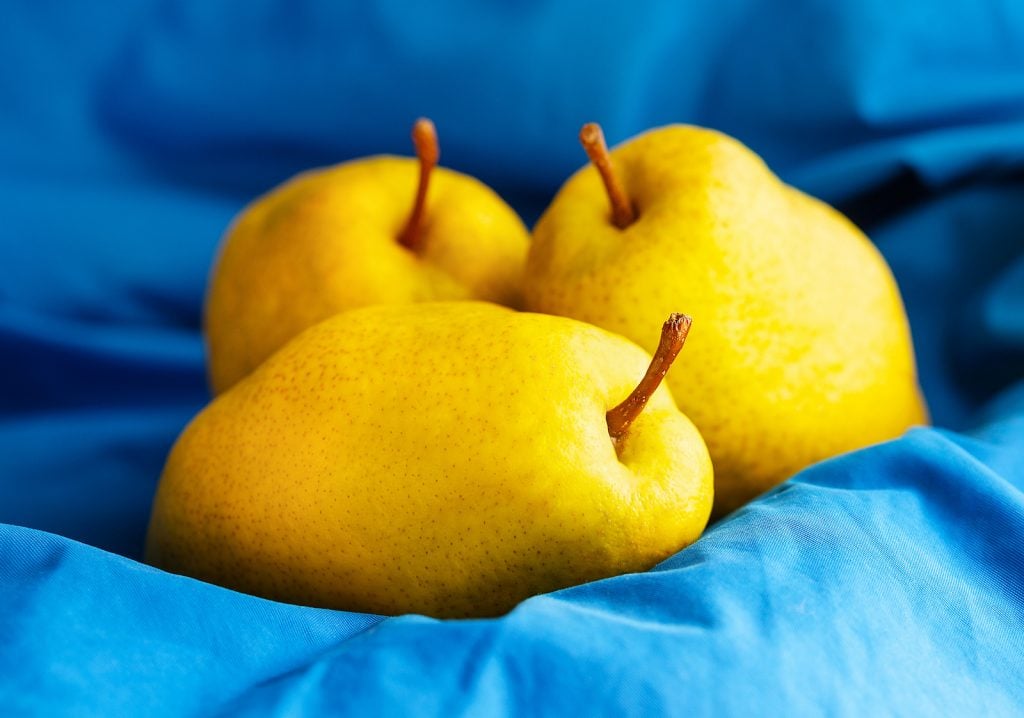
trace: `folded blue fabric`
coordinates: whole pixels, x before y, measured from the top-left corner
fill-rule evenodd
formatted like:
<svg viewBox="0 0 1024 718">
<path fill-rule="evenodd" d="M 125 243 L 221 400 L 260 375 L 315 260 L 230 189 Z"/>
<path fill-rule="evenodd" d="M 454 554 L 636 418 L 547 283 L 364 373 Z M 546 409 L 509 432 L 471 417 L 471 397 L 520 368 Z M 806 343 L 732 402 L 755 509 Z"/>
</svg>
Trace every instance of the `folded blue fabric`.
<svg viewBox="0 0 1024 718">
<path fill-rule="evenodd" d="M 877 0 L 606 5 L 580 1 L 530 4 L 253 2 L 240 6 L 151 0 L 125 6 L 37 1 L 7 8 L 0 26 L 0 408 L 0 713 L 5 715 L 526 714 L 1019 715 L 1024 708 L 1024 5 L 954 1 L 899 6 Z M 840 206 L 874 238 L 894 269 L 911 317 L 922 381 L 938 427 L 816 465 L 709 530 L 699 542 L 648 573 L 615 578 L 528 600 L 505 617 L 481 622 L 379 617 L 278 604 L 159 571 L 139 563 L 149 507 L 164 458 L 177 433 L 207 400 L 199 320 L 205 278 L 222 230 L 246 201 L 298 170 L 376 152 L 409 153 L 408 128 L 419 114 L 436 120 L 445 164 L 487 180 L 531 222 L 584 157 L 574 138 L 583 121 L 600 120 L 613 143 L 656 124 L 681 121 L 715 126 L 746 141 L 785 179 Z"/>
</svg>

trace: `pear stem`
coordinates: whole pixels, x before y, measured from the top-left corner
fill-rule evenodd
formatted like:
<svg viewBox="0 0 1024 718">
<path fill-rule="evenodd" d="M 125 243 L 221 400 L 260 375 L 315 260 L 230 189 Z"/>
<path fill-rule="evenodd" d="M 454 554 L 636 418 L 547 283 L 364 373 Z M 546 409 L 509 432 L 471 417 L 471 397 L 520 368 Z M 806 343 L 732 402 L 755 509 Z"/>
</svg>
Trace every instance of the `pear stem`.
<svg viewBox="0 0 1024 718">
<path fill-rule="evenodd" d="M 611 205 L 613 224 L 620 229 L 624 229 L 636 220 L 636 212 L 612 166 L 610 154 L 600 125 L 596 123 L 586 123 L 579 132 L 579 139 L 590 160 L 600 174 L 606 189 Z"/>
<path fill-rule="evenodd" d="M 420 249 L 422 241 L 422 222 L 431 175 L 439 160 L 439 146 L 435 126 L 429 119 L 419 118 L 412 128 L 412 138 L 420 168 L 418 187 L 413 206 L 406 224 L 399 237 L 399 243 L 415 253 Z"/>
<path fill-rule="evenodd" d="M 645 407 L 650 397 L 659 386 L 684 343 L 692 323 L 692 318 L 685 314 L 673 313 L 663 325 L 659 345 L 645 374 L 637 386 L 623 402 L 607 412 L 606 417 L 609 433 L 614 443 L 618 443 L 627 433 L 631 425 Z"/>
</svg>

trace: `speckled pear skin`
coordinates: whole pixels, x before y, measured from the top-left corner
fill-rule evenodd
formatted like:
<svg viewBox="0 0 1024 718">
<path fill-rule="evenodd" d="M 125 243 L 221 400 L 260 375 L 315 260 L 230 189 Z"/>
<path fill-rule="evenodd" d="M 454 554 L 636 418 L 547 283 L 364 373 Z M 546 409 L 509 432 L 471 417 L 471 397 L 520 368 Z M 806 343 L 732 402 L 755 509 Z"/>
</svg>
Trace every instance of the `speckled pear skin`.
<svg viewBox="0 0 1024 718">
<path fill-rule="evenodd" d="M 910 333 L 898 288 L 882 256 L 857 228 L 833 208 L 782 183 L 753 152 L 732 138 L 711 130 L 679 125 L 648 131 L 612 151 L 612 161 L 640 216 L 622 231 L 610 222 L 609 201 L 596 169 L 588 165 L 567 181 L 536 226 L 523 284 L 528 310 L 574 317 L 624 335 L 653 352 L 657 338 L 646 329 L 674 308 L 682 308 L 695 319 L 687 344 L 667 380 L 678 405 L 694 421 L 708 445 L 715 467 L 716 515 L 723 516 L 812 462 L 897 436 L 913 424 L 928 423 L 928 414 L 918 386 Z"/>
<path fill-rule="evenodd" d="M 521 278 L 530 235 L 517 214 L 492 190 L 472 177 L 442 168 L 433 169 L 426 207 L 422 250 L 413 253 L 397 241 L 407 220 L 416 191 L 419 163 L 413 158 L 382 156 L 358 160 L 301 174 L 245 207 L 227 232 L 210 279 L 204 317 L 210 384 L 215 394 L 224 391 L 304 329 L 341 311 L 374 304 L 399 304 L 437 300 L 480 299 L 517 307 L 521 302 Z"/>
<path fill-rule="evenodd" d="M 420 613 L 442 617 L 492 616 L 505 612 L 530 595 L 625 572 L 645 570 L 697 539 L 707 522 L 713 499 L 713 477 L 707 449 L 693 425 L 675 406 L 668 390 L 661 386 L 615 450 L 604 414 L 629 394 L 645 372 L 651 357 L 633 343 L 600 329 L 566 318 L 520 313 L 480 301 L 369 307 L 344 313 L 308 329 L 201 412 L 185 430 L 171 452 L 158 489 L 148 535 L 147 559 L 159 567 L 269 598 L 309 605 L 385 614 Z M 648 329 L 657 338 L 661 320 Z"/>
</svg>

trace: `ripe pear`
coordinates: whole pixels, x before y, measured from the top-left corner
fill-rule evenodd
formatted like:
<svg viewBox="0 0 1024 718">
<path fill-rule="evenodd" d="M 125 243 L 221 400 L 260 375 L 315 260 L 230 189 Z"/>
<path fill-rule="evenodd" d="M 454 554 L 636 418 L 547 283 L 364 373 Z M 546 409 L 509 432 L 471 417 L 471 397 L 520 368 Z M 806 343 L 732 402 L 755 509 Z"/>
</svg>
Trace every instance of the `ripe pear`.
<svg viewBox="0 0 1024 718">
<path fill-rule="evenodd" d="M 205 310 L 205 326 L 210 384 L 215 394 L 226 390 L 302 330 L 340 311 L 373 304 L 400 304 L 436 300 L 481 299 L 514 306 L 520 303 L 520 282 L 530 236 L 517 214 L 492 190 L 472 177 L 436 166 L 440 153 L 432 123 L 420 119 L 412 132 L 419 159 L 382 156 L 367 158 L 301 174 L 247 206 L 228 229 L 210 280 Z"/>
<path fill-rule="evenodd" d="M 580 138 L 594 162 L 570 177 L 535 226 L 524 282 L 525 306 L 530 310 L 573 317 L 619 333 L 651 349 L 647 328 L 671 307 L 685 306 L 698 322 L 679 366 L 667 380 L 683 411 L 694 421 L 709 446 L 715 469 L 715 515 L 722 516 L 814 461 L 897 436 L 910 426 L 927 422 L 928 414 L 918 386 L 910 333 L 900 294 L 887 264 L 865 235 L 835 209 L 781 182 L 754 152 L 724 134 L 693 126 L 670 126 L 646 132 L 608 153 L 599 126 L 586 125 Z"/>
<path fill-rule="evenodd" d="M 565 318 L 521 313 L 483 302 L 445 302 L 402 306 L 382 305 L 342 313 L 305 331 L 198 415 L 174 445 L 159 485 L 148 535 L 147 560 L 162 568 L 274 599 L 323 607 L 388 614 L 414 612 L 444 617 L 497 615 L 531 595 L 624 572 L 645 570 L 699 538 L 712 506 L 713 479 L 710 459 L 700 435 L 659 383 L 686 335 L 689 319 L 675 314 L 666 324 L 654 360 L 632 342 L 592 326 Z"/>
</svg>

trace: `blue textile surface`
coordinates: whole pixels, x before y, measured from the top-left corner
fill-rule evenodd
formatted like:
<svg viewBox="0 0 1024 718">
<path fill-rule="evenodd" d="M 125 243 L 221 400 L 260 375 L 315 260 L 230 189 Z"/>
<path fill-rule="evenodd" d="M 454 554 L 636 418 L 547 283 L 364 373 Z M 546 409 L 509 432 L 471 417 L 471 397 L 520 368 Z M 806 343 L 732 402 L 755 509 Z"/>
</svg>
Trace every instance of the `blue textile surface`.
<svg viewBox="0 0 1024 718">
<path fill-rule="evenodd" d="M 900 3 L 877 0 L 720 0 L 714 3 L 490 3 L 168 2 L 100 3 L 39 1 L 6 3 L 0 28 L 0 712 L 4 715 L 526 714 L 1019 715 L 1024 709 L 1024 5 L 1013 0 Z M 709 530 L 699 542 L 647 574 L 623 576 L 531 599 L 500 620 L 446 622 L 411 616 L 389 619 L 273 603 L 149 568 L 139 561 L 151 497 L 166 453 L 183 424 L 207 401 L 198 319 L 206 275 L 221 232 L 244 202 L 301 169 L 377 152 L 409 153 L 409 124 L 423 114 L 439 127 L 444 163 L 491 183 L 531 222 L 583 157 L 574 136 L 583 121 L 600 120 L 612 143 L 653 125 L 681 120 L 716 127 L 744 140 L 786 180 L 841 207 L 873 237 L 893 266 L 910 313 L 923 383 L 937 427 L 817 465 Z"/>
</svg>

